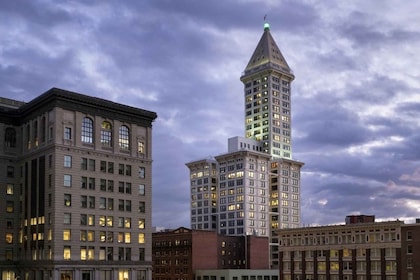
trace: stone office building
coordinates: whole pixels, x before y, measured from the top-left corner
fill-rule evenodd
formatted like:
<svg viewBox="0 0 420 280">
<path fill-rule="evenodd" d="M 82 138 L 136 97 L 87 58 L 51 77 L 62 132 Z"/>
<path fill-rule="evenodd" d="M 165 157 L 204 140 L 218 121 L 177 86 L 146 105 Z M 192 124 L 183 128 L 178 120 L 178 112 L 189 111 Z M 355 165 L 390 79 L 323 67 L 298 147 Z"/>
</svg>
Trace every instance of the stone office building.
<svg viewBox="0 0 420 280">
<path fill-rule="evenodd" d="M 280 280 L 413 280 L 420 279 L 420 220 L 413 224 L 405 224 L 401 221 L 373 222 L 370 216 L 365 216 L 355 220 L 353 216 L 346 219 L 347 223 L 342 225 L 338 225 L 284 229 L 278 231 L 280 268 L 279 266 Z"/>
<path fill-rule="evenodd" d="M 1 98 L 0 103 L 0 202 L 2 206 L 0 218 L 0 236 L 6 237 L 0 244 L 0 263 L 1 279 L 114 279 L 151 279 L 152 273 L 151 184 L 152 166 L 152 123 L 156 117 L 156 113 L 56 88 L 53 88 L 27 103 Z"/>
</svg>

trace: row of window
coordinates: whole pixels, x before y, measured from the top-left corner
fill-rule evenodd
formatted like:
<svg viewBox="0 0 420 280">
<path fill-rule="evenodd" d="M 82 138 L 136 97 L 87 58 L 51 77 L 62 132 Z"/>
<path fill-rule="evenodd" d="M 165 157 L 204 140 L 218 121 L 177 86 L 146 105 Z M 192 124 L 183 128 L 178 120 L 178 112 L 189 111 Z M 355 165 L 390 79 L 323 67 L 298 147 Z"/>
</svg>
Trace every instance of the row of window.
<svg viewBox="0 0 420 280">
<path fill-rule="evenodd" d="M 115 249 L 118 249 L 117 259 L 114 259 L 114 252 L 114 247 L 99 247 L 99 250 L 93 246 L 80 246 L 79 252 L 77 255 L 80 260 L 125 260 L 132 261 L 132 247 L 119 247 Z M 64 246 L 63 253 L 63 260 L 72 260 L 72 256 L 76 253 L 71 251 L 76 250 L 70 246 Z M 145 248 L 139 248 L 139 260 L 145 260 Z"/>
<path fill-rule="evenodd" d="M 94 196 L 89 196 L 84 195 L 80 196 L 80 207 L 82 208 L 86 208 L 95 209 L 96 205 L 95 200 L 96 202 L 96 197 Z M 99 209 L 101 209 L 105 210 L 105 209 L 113 211 L 114 209 L 114 199 L 112 198 L 99 197 Z M 131 212 L 131 200 L 128 200 L 118 199 L 118 210 L 121 211 Z M 72 194 L 65 193 L 64 196 L 64 206 L 69 207 L 73 206 L 72 205 Z"/>
<path fill-rule="evenodd" d="M 96 160 L 87 158 L 81 158 L 81 170 L 92 171 L 96 171 Z M 114 174 L 114 162 L 100 161 L 100 171 L 104 173 Z M 118 164 L 118 175 L 132 176 L 132 166 L 127 164 Z M 72 168 L 72 155 L 64 155 L 64 167 L 68 168 Z M 145 177 L 145 167 L 139 167 L 138 172 L 138 177 L 144 179 Z M 13 174 L 12 172 L 9 173 Z"/>
</svg>

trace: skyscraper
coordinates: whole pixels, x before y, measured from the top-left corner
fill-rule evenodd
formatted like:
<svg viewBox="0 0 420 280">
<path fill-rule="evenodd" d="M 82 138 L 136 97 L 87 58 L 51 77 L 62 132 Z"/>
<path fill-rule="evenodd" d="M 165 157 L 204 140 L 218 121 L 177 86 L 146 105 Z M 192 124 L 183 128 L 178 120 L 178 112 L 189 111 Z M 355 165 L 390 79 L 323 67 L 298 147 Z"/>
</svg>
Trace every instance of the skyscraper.
<svg viewBox="0 0 420 280">
<path fill-rule="evenodd" d="M 196 229 L 213 229 L 223 234 L 234 235 L 250 234 L 270 237 L 270 259 L 272 267 L 278 267 L 278 246 L 279 242 L 275 231 L 280 228 L 294 228 L 300 225 L 301 208 L 300 203 L 300 171 L 303 163 L 292 158 L 291 84 L 295 77 L 292 71 L 270 33 L 270 27 L 267 22 L 264 26 L 264 31 L 241 77 L 244 84 L 245 111 L 245 137 L 233 137 L 228 140 L 228 152 L 211 159 L 195 161 L 186 164 L 190 170 L 191 190 L 191 228 Z M 203 176 L 211 176 L 214 195 L 209 196 L 202 191 L 209 189 L 209 184 L 205 182 Z M 202 216 L 212 210 L 210 217 Z"/>
</svg>

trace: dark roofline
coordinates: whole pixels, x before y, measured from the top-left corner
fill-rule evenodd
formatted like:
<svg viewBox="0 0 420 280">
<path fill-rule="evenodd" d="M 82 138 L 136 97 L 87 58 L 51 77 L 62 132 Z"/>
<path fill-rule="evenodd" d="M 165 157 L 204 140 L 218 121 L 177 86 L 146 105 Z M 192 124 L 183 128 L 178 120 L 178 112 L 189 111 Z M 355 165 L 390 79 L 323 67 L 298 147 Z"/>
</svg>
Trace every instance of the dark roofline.
<svg viewBox="0 0 420 280">
<path fill-rule="evenodd" d="M 39 110 L 44 110 L 49 108 L 58 107 L 65 109 L 80 111 L 89 114 L 101 115 L 107 117 L 124 120 L 130 122 L 136 123 L 150 127 L 152 122 L 157 118 L 157 114 L 154 112 L 110 101 L 100 98 L 90 96 L 54 87 L 29 102 L 14 110 L 13 116 L 24 119 Z"/>
</svg>

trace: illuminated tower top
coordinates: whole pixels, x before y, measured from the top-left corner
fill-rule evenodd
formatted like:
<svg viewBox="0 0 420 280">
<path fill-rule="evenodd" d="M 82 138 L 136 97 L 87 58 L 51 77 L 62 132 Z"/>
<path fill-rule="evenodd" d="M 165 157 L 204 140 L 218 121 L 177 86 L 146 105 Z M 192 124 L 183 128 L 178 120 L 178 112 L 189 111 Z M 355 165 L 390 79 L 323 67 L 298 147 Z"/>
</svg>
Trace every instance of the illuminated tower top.
<svg viewBox="0 0 420 280">
<path fill-rule="evenodd" d="M 259 141 L 262 151 L 269 154 L 273 157 L 280 158 L 292 159 L 291 115 L 291 83 L 294 79 L 294 74 L 282 54 L 271 34 L 269 24 L 265 22 L 263 34 L 241 77 L 241 81 L 244 83 L 245 103 L 245 137 Z"/>
</svg>

